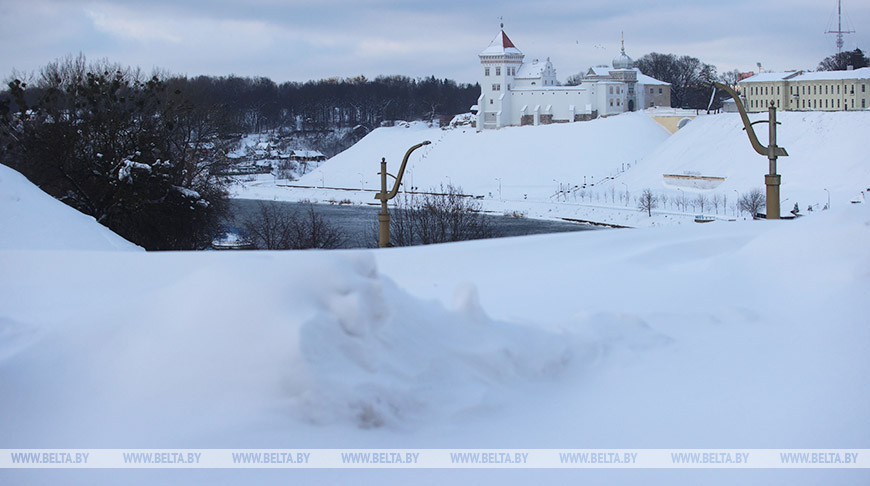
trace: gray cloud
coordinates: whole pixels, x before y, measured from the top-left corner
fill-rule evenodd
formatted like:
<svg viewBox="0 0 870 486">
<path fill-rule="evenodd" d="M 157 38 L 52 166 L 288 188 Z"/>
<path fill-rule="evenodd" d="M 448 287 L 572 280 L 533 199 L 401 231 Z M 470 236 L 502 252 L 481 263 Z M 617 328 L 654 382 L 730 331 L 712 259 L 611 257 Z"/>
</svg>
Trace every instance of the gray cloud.
<svg viewBox="0 0 870 486">
<path fill-rule="evenodd" d="M 592 65 L 607 63 L 618 53 L 620 32 L 625 31 L 627 52 L 635 58 L 652 51 L 692 55 L 723 70 L 753 70 L 757 61 L 770 69 L 809 69 L 834 51 L 834 37 L 823 33 L 837 2 L 804 0 L 763 2 L 739 0 L 724 4 L 696 0 L 620 1 L 598 4 L 561 0 L 483 2 L 398 0 L 237 1 L 119 0 L 90 1 L 31 0 L 27 2 L 0 1 L 0 74 L 6 78 L 14 69 L 31 71 L 58 57 L 78 53 L 150 69 L 156 67 L 183 74 L 267 76 L 278 81 L 385 74 L 432 75 L 470 82 L 477 81 L 478 55 L 496 33 L 501 16 L 508 34 L 529 58 L 551 57 L 563 79 Z M 853 26 L 868 25 L 870 6 L 847 1 L 845 7 Z M 846 48 L 867 47 L 867 31 L 847 36 Z"/>
</svg>

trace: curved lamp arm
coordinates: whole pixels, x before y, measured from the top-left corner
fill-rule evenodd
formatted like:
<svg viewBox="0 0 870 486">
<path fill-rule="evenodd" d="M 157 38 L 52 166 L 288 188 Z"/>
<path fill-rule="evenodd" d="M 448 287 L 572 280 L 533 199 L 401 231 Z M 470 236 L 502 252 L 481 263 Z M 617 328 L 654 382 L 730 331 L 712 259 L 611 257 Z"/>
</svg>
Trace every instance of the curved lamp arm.
<svg viewBox="0 0 870 486">
<path fill-rule="evenodd" d="M 396 196 L 410 155 L 413 151 L 425 145 L 432 144 L 427 140 L 409 148 L 405 155 L 398 172 L 392 190 L 388 193 L 386 195 L 380 192 L 375 195 L 374 199 L 385 200 L 383 201 L 389 200 Z"/>
<path fill-rule="evenodd" d="M 734 99 L 752 146 L 760 155 L 767 156 L 768 152 L 767 148 L 761 145 L 755 133 L 744 107 L 737 94 L 734 90 L 724 84 L 714 83 L 715 86 L 725 91 Z"/>
</svg>

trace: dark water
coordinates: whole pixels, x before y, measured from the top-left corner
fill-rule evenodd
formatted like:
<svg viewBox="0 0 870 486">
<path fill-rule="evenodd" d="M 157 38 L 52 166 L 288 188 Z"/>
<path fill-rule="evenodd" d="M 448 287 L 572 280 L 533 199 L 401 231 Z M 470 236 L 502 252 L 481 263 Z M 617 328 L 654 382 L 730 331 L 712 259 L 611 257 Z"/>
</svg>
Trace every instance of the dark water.
<svg viewBox="0 0 870 486">
<path fill-rule="evenodd" d="M 346 237 L 345 248 L 372 247 L 377 245 L 377 215 L 380 207 L 372 206 L 316 204 L 310 206 L 329 223 L 340 228 Z M 591 225 L 568 222 L 539 220 L 497 215 L 484 215 L 489 218 L 496 237 L 503 237 L 590 230 L 599 228 Z M 241 228 L 245 219 L 256 215 L 258 204 L 265 201 L 244 199 L 230 199 L 230 218 L 226 223 L 229 228 Z M 279 201 L 266 201 L 277 203 L 293 211 L 308 211 L 309 204 Z"/>
</svg>

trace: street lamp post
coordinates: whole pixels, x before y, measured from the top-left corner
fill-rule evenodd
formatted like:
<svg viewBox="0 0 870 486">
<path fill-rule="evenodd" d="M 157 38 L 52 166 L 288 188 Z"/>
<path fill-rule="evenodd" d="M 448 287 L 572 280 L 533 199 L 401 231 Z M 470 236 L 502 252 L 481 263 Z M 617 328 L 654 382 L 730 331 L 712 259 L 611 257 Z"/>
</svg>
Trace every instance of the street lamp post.
<svg viewBox="0 0 870 486">
<path fill-rule="evenodd" d="M 413 151 L 432 142 L 425 141 L 409 148 L 405 155 L 398 172 L 396 176 L 387 173 L 386 159 L 382 157 L 380 174 L 381 178 L 381 191 L 375 194 L 374 198 L 381 201 L 381 210 L 378 215 L 379 229 L 379 247 L 383 248 L 390 246 L 390 215 L 388 211 L 388 201 L 396 196 L 410 155 Z M 387 189 L 387 175 L 393 176 L 395 180 L 393 188 L 388 192 Z"/>
<path fill-rule="evenodd" d="M 713 83 L 718 87 L 726 91 L 734 99 L 752 146 L 757 153 L 767 156 L 769 161 L 769 172 L 765 176 L 765 184 L 767 188 L 766 199 L 766 219 L 780 219 L 780 195 L 781 175 L 776 173 L 776 162 L 778 156 L 789 156 L 785 149 L 776 145 L 776 107 L 772 101 L 769 107 L 769 115 L 768 120 L 760 120 L 756 122 L 750 122 L 743 105 L 736 93 L 728 86 L 718 83 Z M 760 144 L 752 126 L 757 123 L 769 123 L 769 142 L 767 148 Z"/>
<path fill-rule="evenodd" d="M 498 189 L 499 199 L 501 202 L 502 198 L 502 191 L 501 178 L 496 178 L 494 179 L 498 181 Z"/>
<path fill-rule="evenodd" d="M 830 209 L 830 193 L 828 189 L 826 188 L 824 188 L 827 194 L 827 202 L 826 209 Z"/>
</svg>

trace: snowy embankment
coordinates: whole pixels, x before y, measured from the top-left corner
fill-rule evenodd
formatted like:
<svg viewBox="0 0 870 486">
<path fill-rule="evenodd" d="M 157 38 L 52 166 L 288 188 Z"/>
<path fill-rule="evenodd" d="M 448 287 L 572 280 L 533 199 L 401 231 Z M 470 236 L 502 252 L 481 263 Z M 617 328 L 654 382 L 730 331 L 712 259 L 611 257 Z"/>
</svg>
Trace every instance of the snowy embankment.
<svg viewBox="0 0 870 486">
<path fill-rule="evenodd" d="M 699 213 L 723 219 L 741 217 L 734 205 L 739 195 L 755 188 L 763 189 L 768 160 L 753 151 L 737 114 L 701 115 L 672 136 L 643 111 L 588 122 L 532 127 L 513 127 L 479 133 L 469 126 L 443 130 L 420 123 L 377 129 L 349 149 L 295 182 L 277 181 L 271 176 L 262 176 L 259 181 L 234 189 L 237 197 L 265 199 L 374 202 L 373 195 L 379 187 L 379 160 L 386 156 L 390 172 L 395 173 L 407 148 L 426 139 L 434 142 L 412 154 L 404 180 L 405 187 L 426 190 L 448 184 L 461 186 L 466 193 L 481 196 L 484 209 L 497 212 L 525 212 L 529 217 L 582 219 L 631 226 L 653 226 L 689 222 Z M 790 153 L 779 161 L 778 171 L 782 176 L 781 200 L 784 215 L 798 202 L 802 213 L 823 208 L 830 196 L 832 208 L 846 204 L 870 186 L 870 169 L 863 135 L 870 125 L 870 112 L 779 112 L 778 144 Z M 665 199 L 650 218 L 638 211 L 636 199 L 645 188 Z M 767 125 L 755 125 L 761 143 L 767 144 Z M 667 175 L 710 178 L 699 182 L 663 177 Z M 288 184 L 312 187 L 308 189 L 290 188 Z M 704 210 L 695 199 L 705 197 Z M 762 120 L 767 114 L 756 114 L 751 119 Z"/>
<path fill-rule="evenodd" d="M 26 240 L 0 250 L 0 448 L 869 448 L 870 344 L 866 297 L 870 292 L 870 213 L 866 205 L 850 205 L 790 222 L 744 222 L 538 236 L 390 250 L 197 253 L 30 251 Z M 867 470 L 591 471 L 322 471 L 292 471 L 292 479 L 303 483 L 359 481 L 388 484 L 442 484 L 449 481 L 508 484 L 586 480 L 611 484 L 860 484 L 868 480 Z M 288 471 L 3 470 L 0 477 L 10 484 L 159 484 L 287 482 Z M 41 206 L 23 206 L 28 225 L 41 223 Z M 20 224 L 4 215 L 4 229 Z"/>
<path fill-rule="evenodd" d="M 83 214 L 56 200 L 35 186 L 19 173 L 5 166 L 0 163 L 0 221 L 3 225 L 0 229 L 0 249 L 8 248 L 42 250 L 132 250 L 142 249 L 120 237 L 95 221 L 94 218 Z"/>
</svg>

